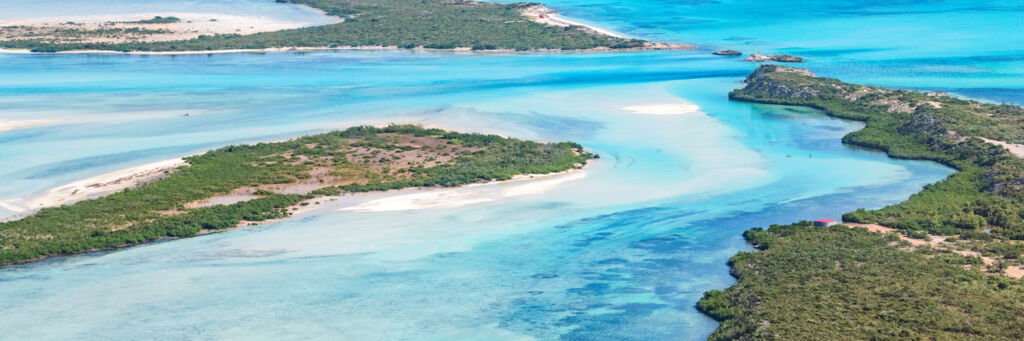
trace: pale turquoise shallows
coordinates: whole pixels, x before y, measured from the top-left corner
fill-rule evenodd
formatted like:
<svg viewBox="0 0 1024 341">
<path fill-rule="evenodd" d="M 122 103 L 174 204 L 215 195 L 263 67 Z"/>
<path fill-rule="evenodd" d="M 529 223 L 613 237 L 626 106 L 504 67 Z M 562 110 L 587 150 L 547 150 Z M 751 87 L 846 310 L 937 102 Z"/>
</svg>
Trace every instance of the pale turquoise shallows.
<svg viewBox="0 0 1024 341">
<path fill-rule="evenodd" d="M 33 196 L 58 185 L 131 166 L 195 153 L 226 144 L 275 140 L 359 124 L 411 122 L 549 141 L 574 140 L 602 156 L 582 173 L 453 191 L 417 191 L 346 198 L 316 212 L 280 223 L 102 253 L 68 257 L 0 269 L 0 339 L 382 339 L 447 340 L 578 339 L 702 340 L 717 324 L 693 308 L 704 291 L 733 284 L 725 261 L 737 252 L 750 250 L 740 235 L 745 228 L 812 218 L 838 218 L 844 211 L 899 202 L 926 184 L 943 179 L 952 170 L 932 163 L 892 160 L 879 153 L 844 147 L 839 138 L 862 124 L 827 118 L 812 110 L 731 102 L 725 96 L 756 66 L 709 54 L 716 47 L 804 55 L 818 74 L 885 86 L 940 89 L 988 100 L 1024 103 L 1024 75 L 1019 6 L 944 2 L 928 7 L 898 2 L 845 2 L 768 6 L 756 1 L 554 1 L 550 3 L 579 19 L 634 36 L 707 45 L 705 50 L 614 53 L 518 54 L 382 51 L 165 56 L 0 54 L 0 119 L 51 119 L 56 125 L 0 132 L 0 200 Z M 410 195 L 437 199 L 431 208 L 382 210 L 373 203 L 399 202 Z M 679 115 L 640 114 L 661 108 Z"/>
</svg>

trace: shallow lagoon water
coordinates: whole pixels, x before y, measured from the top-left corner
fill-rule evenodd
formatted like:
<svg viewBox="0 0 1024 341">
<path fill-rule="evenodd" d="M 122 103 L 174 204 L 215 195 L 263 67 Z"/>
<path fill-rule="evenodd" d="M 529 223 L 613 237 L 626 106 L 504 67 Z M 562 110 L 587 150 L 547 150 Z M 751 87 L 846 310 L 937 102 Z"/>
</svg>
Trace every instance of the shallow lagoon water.
<svg viewBox="0 0 1024 341">
<path fill-rule="evenodd" d="M 413 122 L 541 140 L 575 140 L 603 156 L 580 177 L 544 191 L 431 209 L 378 212 L 327 209 L 284 222 L 96 254 L 60 258 L 0 270 L 0 327 L 6 339 L 123 339 L 161 336 L 172 339 L 332 338 L 383 339 L 702 339 L 717 325 L 692 307 L 704 291 L 732 284 L 725 262 L 738 251 L 750 250 L 739 235 L 749 227 L 813 218 L 837 218 L 842 212 L 897 202 L 951 171 L 933 163 L 891 160 L 876 152 L 844 147 L 838 139 L 862 124 L 828 118 L 808 109 L 729 102 L 725 96 L 755 66 L 697 51 L 530 55 L 387 51 L 342 51 L 338 52 L 163 56 L 81 55 L 0 55 L 0 117 L 8 119 L 57 119 L 56 125 L 0 133 L 0 199 L 29 196 L 56 185 L 129 166 L 195 153 L 226 144 L 279 139 L 358 124 Z M 923 51 L 881 38 L 856 42 L 858 47 L 880 53 L 850 52 L 847 43 L 808 31 L 790 44 L 780 34 L 772 48 L 806 47 L 805 56 L 821 56 L 806 65 L 821 74 L 891 86 L 947 89 L 982 98 L 1020 103 L 1020 60 L 965 57 L 963 49 Z M 555 1 L 566 13 L 634 35 L 668 35 L 681 41 L 716 42 L 743 27 L 645 25 L 658 16 L 667 23 L 686 11 L 713 18 L 744 2 L 672 3 L 661 1 L 628 2 L 634 7 L 671 10 L 605 13 L 593 9 L 616 3 Z M 916 5 L 889 4 L 908 13 L 885 14 L 863 13 L 862 19 L 929 26 L 936 17 L 912 12 Z M 702 112 L 682 115 L 640 115 L 621 109 L 629 105 L 696 103 Z M 751 27 L 820 27 L 828 23 L 802 11 Z M 972 46 L 992 47 L 980 51 L 1009 56 L 1021 51 L 996 51 L 995 34 L 986 30 Z M 946 32 L 933 38 L 934 44 L 960 44 Z M 1005 21 L 1010 12 L 977 14 Z"/>
</svg>

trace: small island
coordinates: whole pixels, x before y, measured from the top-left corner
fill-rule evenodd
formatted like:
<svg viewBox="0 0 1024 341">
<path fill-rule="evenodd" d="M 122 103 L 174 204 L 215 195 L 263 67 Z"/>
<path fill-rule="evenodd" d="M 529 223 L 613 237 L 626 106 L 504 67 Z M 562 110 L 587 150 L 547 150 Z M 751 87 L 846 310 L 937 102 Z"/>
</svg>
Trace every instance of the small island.
<svg viewBox="0 0 1024 341">
<path fill-rule="evenodd" d="M 54 256 L 132 245 L 164 238 L 193 236 L 202 232 L 231 228 L 289 216 L 296 207 L 314 205 L 327 196 L 418 187 L 448 187 L 510 179 L 516 175 L 556 173 L 581 168 L 596 155 L 586 152 L 576 142 L 541 143 L 491 135 L 460 133 L 411 125 L 392 125 L 382 128 L 365 126 L 278 142 L 230 146 L 184 158 L 188 164 L 166 172 L 156 181 L 99 198 L 56 207 L 45 208 L 18 220 L 0 223 L 0 264 L 13 264 Z"/>
<path fill-rule="evenodd" d="M 715 55 L 724 56 L 737 56 L 742 55 L 742 52 L 734 50 L 722 50 L 718 51 L 712 53 Z"/>
<path fill-rule="evenodd" d="M 147 53 L 161 53 L 319 49 L 372 48 L 491 50 L 508 51 L 552 51 L 658 49 L 693 49 L 687 45 L 658 43 L 620 37 L 606 31 L 556 17 L 555 12 L 537 3 L 500 4 L 462 0 L 278 0 L 277 3 L 307 6 L 338 18 L 339 22 L 327 25 L 242 33 L 217 31 L 213 34 L 196 33 L 201 21 L 217 21 L 213 19 L 181 21 L 179 17 L 165 16 L 129 22 L 111 22 L 85 27 L 80 23 L 71 22 L 42 26 L 14 26 L 0 27 L 0 48 L 29 50 L 33 52 L 96 51 Z"/>
<path fill-rule="evenodd" d="M 743 236 L 760 251 L 739 253 L 728 262 L 739 282 L 723 291 L 710 290 L 698 304 L 698 309 L 722 323 L 710 340 L 801 339 L 983 339 L 1018 340 L 1024 338 L 1024 288 L 1021 258 L 1024 248 L 1024 154 L 1020 153 L 1024 138 L 1024 107 L 959 99 L 940 92 L 925 93 L 857 85 L 815 76 L 810 70 L 763 64 L 745 80 L 745 86 L 730 93 L 730 99 L 758 103 L 807 106 L 823 110 L 829 116 L 866 122 L 866 127 L 842 138 L 844 143 L 883 150 L 891 157 L 940 162 L 959 171 L 942 181 L 928 186 L 904 202 L 875 210 L 859 210 L 842 215 L 845 224 L 816 228 L 809 222 L 750 229 Z"/>
</svg>

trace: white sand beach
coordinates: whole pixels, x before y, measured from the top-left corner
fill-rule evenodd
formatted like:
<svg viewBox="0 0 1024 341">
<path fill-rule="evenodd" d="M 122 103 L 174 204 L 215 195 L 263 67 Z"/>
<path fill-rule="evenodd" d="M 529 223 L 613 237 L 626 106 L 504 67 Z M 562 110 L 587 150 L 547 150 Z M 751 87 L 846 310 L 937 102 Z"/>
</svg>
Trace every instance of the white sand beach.
<svg viewBox="0 0 1024 341">
<path fill-rule="evenodd" d="M 552 9 L 542 5 L 535 5 L 523 9 L 519 12 L 524 16 L 533 21 L 547 25 L 563 27 L 576 26 L 583 27 L 593 33 L 622 38 L 626 38 L 624 35 L 591 25 L 568 19 L 559 15 L 557 10 Z"/>
<path fill-rule="evenodd" d="M 567 182 L 586 178 L 586 171 L 579 169 L 543 175 L 523 175 L 515 176 L 511 180 L 481 184 L 468 185 L 456 188 L 446 189 L 432 189 L 419 193 L 403 194 L 376 199 L 353 206 L 341 208 L 340 211 L 376 212 L 416 210 L 434 208 L 456 207 L 479 203 L 496 201 L 501 199 L 519 196 L 541 194 Z"/>
<path fill-rule="evenodd" d="M 182 158 L 176 158 L 137 166 L 108 173 L 77 181 L 51 189 L 37 196 L 25 199 L 16 198 L 0 201 L 0 206 L 8 210 L 22 214 L 35 211 L 42 208 L 60 206 L 117 192 L 127 188 L 131 188 L 157 180 L 165 176 L 179 167 L 188 165 Z"/>
</svg>

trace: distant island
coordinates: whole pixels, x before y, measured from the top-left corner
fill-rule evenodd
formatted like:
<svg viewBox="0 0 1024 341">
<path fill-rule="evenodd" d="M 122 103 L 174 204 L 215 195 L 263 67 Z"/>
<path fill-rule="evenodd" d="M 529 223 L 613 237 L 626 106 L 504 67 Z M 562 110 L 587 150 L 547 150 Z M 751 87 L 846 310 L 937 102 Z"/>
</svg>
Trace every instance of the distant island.
<svg viewBox="0 0 1024 341">
<path fill-rule="evenodd" d="M 29 50 L 33 52 L 86 51 L 137 52 L 157 53 L 352 48 L 404 48 L 524 51 L 552 51 L 650 49 L 689 49 L 693 46 L 657 43 L 620 37 L 606 31 L 559 18 L 556 12 L 536 3 L 500 4 L 462 0 L 276 0 L 280 3 L 308 6 L 340 19 L 338 23 L 328 25 L 256 32 L 250 34 L 216 31 L 212 34 L 200 33 L 199 28 L 211 26 L 217 19 L 183 21 L 175 16 L 158 16 L 150 19 L 131 21 L 115 21 L 87 26 L 73 21 L 50 25 L 16 25 L 0 27 L 0 48 Z M 238 24 L 246 24 L 244 18 Z"/>
<path fill-rule="evenodd" d="M 187 164 L 163 171 L 155 181 L 99 198 L 56 207 L 44 208 L 24 218 L 0 223 L 0 264 L 13 264 L 52 256 L 131 245 L 163 238 L 192 236 L 207 231 L 236 227 L 289 216 L 300 207 L 319 204 L 326 196 L 417 187 L 448 187 L 510 179 L 517 175 L 554 173 L 580 168 L 597 155 L 585 152 L 581 146 L 572 142 L 540 143 L 491 135 L 459 133 L 410 125 L 392 125 L 381 128 L 365 126 L 278 142 L 231 146 L 184 158 Z"/>
<path fill-rule="evenodd" d="M 938 161 L 958 170 L 946 179 L 928 186 L 904 202 L 876 210 L 859 210 L 843 214 L 844 225 L 813 227 L 810 222 L 750 229 L 743 236 L 760 251 L 735 255 L 729 262 L 738 283 L 722 291 L 708 291 L 698 304 L 698 309 L 722 323 L 708 339 L 714 340 L 807 339 L 1024 339 L 1024 286 L 1020 259 L 1024 248 L 1024 147 L 1024 107 L 958 99 L 941 92 L 925 93 L 857 85 L 817 76 L 807 70 L 774 65 L 762 65 L 744 81 L 746 86 L 730 93 L 730 99 L 758 103 L 805 106 L 820 109 L 830 116 L 866 122 L 866 127 L 842 138 L 844 143 L 883 150 L 894 158 Z"/>
</svg>

